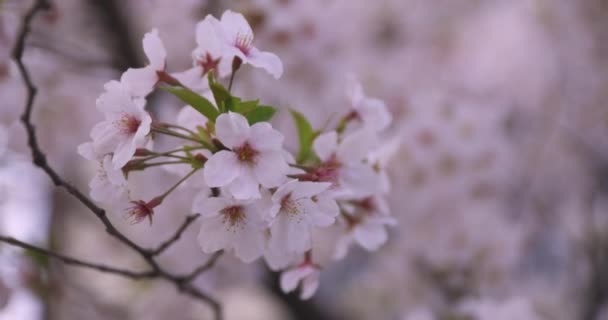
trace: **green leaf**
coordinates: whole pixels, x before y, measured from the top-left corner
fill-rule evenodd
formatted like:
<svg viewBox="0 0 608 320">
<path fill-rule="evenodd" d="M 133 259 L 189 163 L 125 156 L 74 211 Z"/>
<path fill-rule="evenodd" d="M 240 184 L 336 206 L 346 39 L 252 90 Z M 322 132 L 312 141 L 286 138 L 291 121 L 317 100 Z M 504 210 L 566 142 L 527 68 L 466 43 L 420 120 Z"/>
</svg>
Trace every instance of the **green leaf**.
<svg viewBox="0 0 608 320">
<path fill-rule="evenodd" d="M 259 100 L 251 100 L 249 101 L 238 101 L 240 102 L 234 104 L 233 107 L 233 111 L 242 114 L 246 114 L 252 111 L 256 108 L 257 108 L 259 104 Z"/>
<path fill-rule="evenodd" d="M 229 91 L 219 83 L 214 81 L 210 81 L 209 85 L 221 113 L 224 113 L 231 110 L 232 101 L 232 97 Z"/>
<path fill-rule="evenodd" d="M 275 107 L 269 106 L 265 106 L 261 105 L 243 115 L 247 118 L 249 124 L 254 124 L 259 122 L 268 121 L 273 117 L 276 112 L 277 111 Z"/>
<path fill-rule="evenodd" d="M 190 89 L 179 86 L 163 86 L 162 89 L 166 91 L 171 93 L 177 97 L 182 101 L 191 106 L 202 114 L 211 121 L 215 121 L 218 115 L 219 117 L 219 112 L 211 102 L 202 96 L 190 90 Z"/>
<path fill-rule="evenodd" d="M 315 155 L 312 152 L 312 145 L 314 140 L 318 134 L 312 127 L 310 123 L 307 119 L 303 114 L 299 112 L 294 110 L 290 110 L 292 116 L 295 124 L 299 139 L 299 145 L 300 143 L 298 154 L 296 158 L 297 163 L 303 163 L 310 160 L 315 159 Z"/>
</svg>

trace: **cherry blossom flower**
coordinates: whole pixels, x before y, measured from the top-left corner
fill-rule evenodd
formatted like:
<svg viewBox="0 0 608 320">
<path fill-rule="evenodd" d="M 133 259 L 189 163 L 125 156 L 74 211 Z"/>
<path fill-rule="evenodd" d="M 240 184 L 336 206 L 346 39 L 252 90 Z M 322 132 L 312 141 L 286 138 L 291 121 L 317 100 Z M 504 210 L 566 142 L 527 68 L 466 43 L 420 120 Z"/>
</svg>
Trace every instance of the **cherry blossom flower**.
<svg viewBox="0 0 608 320">
<path fill-rule="evenodd" d="M 313 149 L 322 162 L 314 171 L 309 174 L 311 180 L 330 182 L 334 183 L 334 188 L 333 192 L 335 197 L 362 197 L 375 193 L 381 185 L 381 178 L 370 163 L 363 163 L 370 152 L 377 144 L 377 139 L 375 134 L 369 130 L 365 129 L 361 129 L 347 136 L 338 144 L 338 134 L 334 131 L 325 133 L 316 138 L 313 144 Z"/>
<path fill-rule="evenodd" d="M 385 227 L 397 225 L 397 221 L 390 215 L 388 206 L 383 198 L 378 196 L 374 196 L 350 202 L 350 206 L 345 205 L 346 213 L 342 216 L 346 223 L 346 229 L 344 234 L 338 241 L 336 247 L 335 259 L 342 259 L 346 254 L 350 246 L 355 242 L 368 251 L 374 251 L 380 248 L 388 239 L 388 235 Z"/>
<path fill-rule="evenodd" d="M 88 142 L 78 146 L 78 153 L 88 160 L 98 162 L 98 167 L 96 173 L 89 185 L 91 198 L 96 201 L 104 203 L 115 203 L 127 199 L 128 195 L 128 183 L 121 169 L 116 169 L 112 164 L 112 157 L 110 154 L 102 155 L 101 156 L 95 153 L 93 143 Z"/>
<path fill-rule="evenodd" d="M 217 137 L 222 144 L 229 149 L 220 151 L 214 154 L 207 162 L 204 169 L 204 174 L 207 185 L 211 187 L 225 187 L 236 199 L 243 199 L 260 198 L 259 185 L 268 188 L 277 187 L 286 179 L 285 175 L 288 169 L 282 149 L 283 138 L 282 134 L 272 128 L 270 124 L 266 122 L 257 123 L 250 127 L 245 117 L 237 113 L 230 112 L 217 117 L 215 127 Z"/>
<path fill-rule="evenodd" d="M 132 224 L 136 224 L 148 218 L 150 224 L 152 224 L 154 212 L 154 208 L 161 204 L 163 199 L 162 197 L 157 197 L 147 202 L 142 200 L 130 201 L 125 211 L 127 219 L 130 219 Z"/>
<path fill-rule="evenodd" d="M 131 159 L 134 154 L 136 149 L 143 146 L 148 142 L 151 123 L 151 117 L 144 109 L 145 101 L 142 99 L 133 99 L 125 89 L 117 81 L 110 81 L 105 86 L 107 91 L 98 98 L 97 103 L 97 108 L 104 113 L 105 120 L 99 123 L 92 128 L 91 135 L 95 152 L 99 154 L 113 153 L 112 160 L 115 169 L 121 168 Z"/>
<path fill-rule="evenodd" d="M 320 273 L 319 268 L 312 264 L 307 262 L 306 262 L 294 268 L 290 269 L 283 272 L 280 277 L 280 286 L 283 292 L 288 293 L 293 291 L 300 286 L 301 290 L 300 297 L 303 301 L 311 298 L 317 290 L 319 286 L 319 279 Z"/>
<path fill-rule="evenodd" d="M 160 81 L 162 76 L 165 75 L 166 61 L 166 50 L 158 34 L 158 29 L 153 29 L 152 31 L 145 34 L 143 40 L 143 46 L 144 52 L 149 61 L 148 65 L 142 68 L 129 68 L 122 76 L 120 80 L 122 84 L 126 87 L 129 93 L 136 97 L 144 97 L 150 93 L 154 88 L 155 85 Z"/>
<path fill-rule="evenodd" d="M 223 59 L 229 58 L 230 63 L 233 57 L 239 57 L 243 63 L 252 65 L 264 69 L 276 79 L 280 78 L 283 72 L 283 66 L 281 60 L 273 53 L 261 51 L 253 46 L 254 35 L 252 30 L 247 21 L 242 14 L 236 13 L 229 10 L 224 12 L 221 18 L 219 31 L 224 45 L 224 52 Z"/>
<path fill-rule="evenodd" d="M 388 111 L 384 102 L 378 99 L 369 97 L 366 96 L 360 83 L 353 75 L 348 77 L 347 94 L 353 108 L 351 116 L 361 121 L 364 126 L 376 131 L 381 131 L 388 127 L 392 121 L 392 117 Z"/>
<path fill-rule="evenodd" d="M 269 214 L 272 219 L 270 230 L 271 236 L 269 242 L 269 250 L 287 253 L 303 253 L 311 248 L 311 235 L 313 227 L 326 227 L 334 223 L 336 217 L 339 213 L 339 209 L 335 201 L 322 193 L 330 187 L 331 183 L 307 182 L 292 180 L 280 187 L 272 196 L 272 206 Z"/>
<path fill-rule="evenodd" d="M 196 40 L 197 46 L 192 53 L 193 63 L 193 68 L 172 75 L 187 87 L 196 91 L 201 91 L 208 88 L 208 82 L 205 76 L 208 72 L 215 72 L 216 77 L 222 78 L 230 74 L 231 70 L 232 56 L 224 56 L 224 43 L 220 36 L 222 34 L 220 30 L 220 23 L 214 16 L 208 15 L 196 25 Z"/>
<path fill-rule="evenodd" d="M 195 199 L 193 205 L 193 211 L 201 214 L 202 220 L 198 240 L 204 253 L 210 253 L 222 250 L 234 250 L 236 256 L 246 263 L 252 262 L 263 254 L 265 238 L 264 237 L 266 224 L 262 218 L 259 207 L 255 201 L 243 201 L 228 197 L 207 197 L 206 192 L 201 192 Z"/>
</svg>

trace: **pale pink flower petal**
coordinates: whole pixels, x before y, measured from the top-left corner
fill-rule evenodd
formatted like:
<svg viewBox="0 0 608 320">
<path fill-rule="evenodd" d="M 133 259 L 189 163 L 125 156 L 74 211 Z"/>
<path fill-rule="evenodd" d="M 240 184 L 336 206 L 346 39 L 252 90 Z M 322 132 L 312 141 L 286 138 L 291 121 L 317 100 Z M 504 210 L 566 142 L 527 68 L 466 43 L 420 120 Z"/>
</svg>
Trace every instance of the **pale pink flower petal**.
<svg viewBox="0 0 608 320">
<path fill-rule="evenodd" d="M 164 70 L 167 53 L 165 48 L 158 34 L 158 29 L 153 29 L 152 31 L 145 34 L 143 40 L 143 48 L 146 55 L 149 61 L 149 65 L 155 70 Z"/>
<path fill-rule="evenodd" d="M 211 187 L 221 187 L 226 186 L 236 179 L 241 172 L 235 153 L 223 150 L 216 153 L 206 161 L 204 168 L 204 175 L 206 184 Z"/>
<path fill-rule="evenodd" d="M 250 134 L 250 128 L 246 118 L 238 113 L 230 112 L 229 113 L 221 114 L 216 120 L 216 134 L 219 139 L 226 147 L 231 148 L 237 147 L 243 144 Z"/>
<path fill-rule="evenodd" d="M 338 139 L 337 134 L 334 130 L 330 132 L 324 133 L 320 135 L 314 140 L 313 145 L 313 149 L 317 155 L 322 161 L 326 161 L 330 159 L 334 155 L 338 148 Z"/>
<path fill-rule="evenodd" d="M 256 48 L 252 48 L 249 53 L 248 57 L 247 62 L 253 66 L 266 70 L 270 74 L 276 79 L 278 79 L 282 76 L 283 72 L 283 66 L 281 61 L 279 57 L 273 53 L 260 51 Z"/>
<path fill-rule="evenodd" d="M 269 123 L 265 122 L 255 123 L 252 127 L 251 125 L 250 137 L 252 141 L 252 146 L 256 148 L 256 150 L 263 151 L 273 150 L 280 149 L 283 143 L 284 139 L 283 135 L 279 132 L 273 129 Z"/>
</svg>

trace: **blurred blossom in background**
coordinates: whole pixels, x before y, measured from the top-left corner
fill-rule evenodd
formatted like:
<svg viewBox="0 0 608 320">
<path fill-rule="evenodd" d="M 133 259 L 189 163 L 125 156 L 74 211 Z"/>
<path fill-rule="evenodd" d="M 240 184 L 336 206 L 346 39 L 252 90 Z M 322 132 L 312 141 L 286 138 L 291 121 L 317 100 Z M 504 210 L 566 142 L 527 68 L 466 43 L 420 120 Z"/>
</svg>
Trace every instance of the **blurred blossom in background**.
<svg viewBox="0 0 608 320">
<path fill-rule="evenodd" d="M 514 0 L 510 1 L 338 0 L 52 0 L 52 9 L 35 18 L 25 60 L 39 89 L 34 117 L 41 143 L 50 163 L 67 179 L 88 193 L 88 182 L 96 168 L 77 155 L 76 146 L 88 139 L 90 128 L 103 117 L 94 107 L 105 82 L 117 78 L 129 67 L 142 67 L 147 61 L 141 49 L 142 34 L 157 27 L 169 54 L 167 64 L 179 71 L 191 66 L 195 24 L 209 13 L 217 16 L 227 9 L 243 13 L 256 32 L 256 45 L 281 57 L 285 72 L 280 80 L 248 68 L 239 73 L 234 92 L 281 108 L 272 124 L 286 135 L 286 145 L 298 145 L 287 107 L 303 112 L 318 129 L 331 113 L 341 114 L 350 107 L 344 92 L 345 74 L 356 74 L 369 95 L 385 100 L 393 119 L 379 157 L 387 165 L 392 186 L 388 204 L 399 224 L 389 228 L 389 241 L 375 253 L 354 247 L 346 258 L 322 271 L 319 292 L 308 302 L 280 292 L 276 276 L 261 263 L 244 264 L 233 257 L 222 257 L 213 269 L 195 283 L 219 297 L 228 320 L 286 319 L 489 320 L 608 320 L 608 28 L 608 3 L 600 0 Z M 24 0 L 0 0 L 0 233 L 86 260 L 139 269 L 146 265 L 108 235 L 92 214 L 62 191 L 53 188 L 47 176 L 32 165 L 23 127 L 19 120 L 25 101 L 25 89 L 10 52 L 23 14 L 32 3 Z M 78 268 L 0 244 L 0 320 L 77 319 L 210 319 L 210 310 L 161 281 L 135 281 Z M 172 235 L 192 206 L 178 196 L 167 198 L 151 226 L 113 218 L 118 228 L 139 244 L 150 247 Z M 162 265 L 184 273 L 208 258 L 196 243 L 197 228 L 191 230 L 161 258 Z M 175 119 L 182 105 L 166 94 L 153 94 L 147 106 L 155 119 Z M 144 186 L 167 186 L 171 173 L 160 170 L 156 174 L 134 177 L 145 199 L 155 194 Z M 334 240 L 319 235 L 317 247 L 329 247 Z"/>
</svg>

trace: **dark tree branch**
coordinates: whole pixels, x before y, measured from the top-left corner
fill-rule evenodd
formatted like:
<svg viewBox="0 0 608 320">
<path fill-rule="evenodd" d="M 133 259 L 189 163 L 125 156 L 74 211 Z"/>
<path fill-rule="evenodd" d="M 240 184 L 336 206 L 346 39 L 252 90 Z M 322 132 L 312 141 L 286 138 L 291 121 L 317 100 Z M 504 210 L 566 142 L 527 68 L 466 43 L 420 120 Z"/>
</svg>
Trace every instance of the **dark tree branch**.
<svg viewBox="0 0 608 320">
<path fill-rule="evenodd" d="M 174 243 L 178 241 L 182 237 L 183 232 L 201 215 L 197 214 L 187 216 L 187 217 L 183 223 L 177 230 L 173 236 L 162 243 L 155 249 L 151 250 L 150 253 L 153 257 L 161 254 L 167 249 Z"/>
<path fill-rule="evenodd" d="M 212 308 L 215 319 L 222 320 L 221 305 L 213 298 L 201 290 L 193 286 L 190 282 L 191 277 L 174 275 L 162 268 L 155 259 L 155 251 L 142 248 L 116 229 L 107 216 L 105 210 L 95 205 L 93 201 L 71 184 L 64 180 L 48 163 L 45 155 L 40 148 L 36 135 L 35 127 L 30 120 L 37 91 L 31 79 L 30 74 L 23 62 L 23 55 L 25 48 L 25 43 L 31 28 L 31 23 L 36 14 L 50 7 L 47 0 L 35 0 L 33 6 L 28 10 L 23 19 L 12 55 L 22 76 L 27 92 L 26 102 L 21 120 L 27 132 L 28 144 L 31 150 L 33 163 L 44 171 L 56 186 L 62 188 L 84 205 L 99 219 L 104 226 L 107 233 L 131 249 L 144 259 L 152 270 L 145 273 L 147 278 L 159 278 L 173 283 L 177 290 L 201 301 L 206 303 Z M 52 252 L 52 256 L 63 261 L 68 261 L 72 264 L 84 267 L 93 267 L 92 264 L 57 254 Z M 123 270 L 117 273 L 118 269 L 105 266 L 101 268 L 96 264 L 94 269 L 105 272 L 109 272 L 126 276 L 127 273 L 138 274 L 138 273 Z M 4 237 L 6 243 L 19 246 L 19 244 L 27 245 L 32 249 L 38 249 L 37 252 L 49 254 L 48 250 L 29 245 Z M 178 230 L 176 239 L 180 237 L 183 230 Z M 177 241 L 172 238 L 169 245 Z M 200 270 L 192 279 L 201 272 Z M 159 248 L 163 248 L 162 244 Z"/>
<path fill-rule="evenodd" d="M 68 265 L 70 265 L 92 269 L 102 272 L 114 274 L 130 278 L 136 280 L 156 277 L 156 273 L 154 271 L 140 272 L 135 272 L 130 270 L 114 268 L 114 267 L 84 261 L 57 253 L 43 248 L 26 243 L 10 237 L 0 236 L 0 242 L 4 242 L 8 244 L 26 249 L 42 255 L 57 259 Z"/>
</svg>

